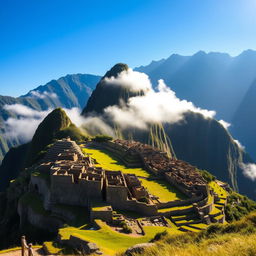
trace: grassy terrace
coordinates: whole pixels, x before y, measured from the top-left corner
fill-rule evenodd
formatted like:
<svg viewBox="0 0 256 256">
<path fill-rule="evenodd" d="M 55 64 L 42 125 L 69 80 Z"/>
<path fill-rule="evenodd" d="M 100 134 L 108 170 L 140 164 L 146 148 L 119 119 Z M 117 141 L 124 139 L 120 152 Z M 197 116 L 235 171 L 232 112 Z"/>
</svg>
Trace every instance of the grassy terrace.
<svg viewBox="0 0 256 256">
<path fill-rule="evenodd" d="M 124 165 L 121 161 L 105 150 L 83 148 L 84 153 L 90 154 L 92 158 L 97 159 L 98 165 L 107 170 L 121 171 L 124 173 L 131 173 L 136 175 L 140 177 L 139 179 L 142 181 L 142 185 L 146 187 L 150 193 L 158 197 L 161 202 L 165 202 L 182 199 L 186 199 L 186 196 L 181 193 L 175 188 L 165 181 L 163 180 L 154 180 L 151 174 L 142 168 L 129 168 Z"/>
<path fill-rule="evenodd" d="M 172 230 L 172 234 L 181 232 L 176 229 L 173 230 L 165 227 L 144 227 L 145 232 L 145 236 L 133 236 L 119 233 L 110 228 L 109 226 L 100 220 L 96 220 L 96 224 L 101 228 L 97 230 L 90 230 L 89 226 L 87 227 L 83 227 L 83 229 L 79 229 L 71 227 L 60 229 L 59 233 L 62 239 L 69 239 L 70 235 L 76 236 L 84 240 L 96 243 L 105 254 L 109 255 L 113 255 L 118 252 L 126 249 L 129 247 L 139 243 L 149 242 L 158 232 L 162 232 L 166 230 Z"/>
<path fill-rule="evenodd" d="M 167 212 L 179 210 L 190 209 L 191 207 L 191 209 L 193 208 L 192 205 L 187 205 L 189 206 L 177 206 L 168 208 L 158 209 L 158 212 L 164 213 Z"/>
<path fill-rule="evenodd" d="M 221 198 L 220 201 L 219 201 L 213 205 L 213 208 L 211 212 L 210 213 L 211 215 L 220 214 L 221 212 L 220 207 L 224 207 L 225 202 L 228 196 L 228 192 L 225 190 L 214 181 L 212 181 L 208 184 L 210 188 L 212 188 L 215 193 L 217 193 L 220 198 Z M 215 217 L 216 220 L 220 219 L 223 216 L 221 215 Z"/>
<path fill-rule="evenodd" d="M 101 211 L 108 210 L 109 207 L 112 207 L 110 205 L 103 202 L 93 202 L 91 205 L 92 212 L 93 211 Z"/>
<path fill-rule="evenodd" d="M 214 181 L 211 181 L 208 185 L 212 188 L 214 192 L 218 194 L 220 198 L 222 198 L 226 199 L 228 195 L 228 192 L 225 190 Z"/>
</svg>

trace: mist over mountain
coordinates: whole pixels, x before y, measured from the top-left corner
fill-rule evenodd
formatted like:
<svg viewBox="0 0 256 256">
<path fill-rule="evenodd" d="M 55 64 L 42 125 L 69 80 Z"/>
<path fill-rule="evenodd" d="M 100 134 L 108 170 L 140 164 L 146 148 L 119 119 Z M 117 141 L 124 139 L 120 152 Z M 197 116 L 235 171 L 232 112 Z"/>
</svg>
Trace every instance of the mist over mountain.
<svg viewBox="0 0 256 256">
<path fill-rule="evenodd" d="M 229 122 L 232 120 L 234 115 L 249 87 L 256 77 L 256 51 L 248 50 L 235 57 L 232 57 L 225 53 L 217 53 L 213 52 L 207 53 L 201 51 L 191 56 L 182 56 L 175 53 L 168 58 L 160 61 L 155 61 L 148 65 L 135 68 L 135 70 L 144 72 L 149 76 L 155 85 L 159 79 L 164 79 L 167 84 L 174 90 L 179 98 L 188 100 L 200 107 L 215 110 L 219 119 L 223 119 Z"/>
<path fill-rule="evenodd" d="M 233 138 L 221 123 L 214 119 L 215 112 L 205 109 L 201 109 L 193 105 L 193 103 L 177 98 L 174 92 L 167 87 L 161 80 L 156 87 L 158 89 L 152 89 L 147 93 L 140 95 L 131 96 L 124 101 L 120 95 L 130 95 L 123 83 L 122 78 L 127 71 L 124 71 L 115 76 L 120 83 L 119 90 L 123 90 L 123 94 L 119 92 L 119 98 L 105 97 L 106 93 L 100 93 L 104 90 L 108 91 L 108 95 L 116 95 L 113 91 L 117 89 L 110 87 L 105 83 L 104 79 L 100 81 L 88 102 L 90 102 L 90 111 L 84 111 L 89 108 L 86 106 L 83 112 L 85 118 L 95 114 L 108 125 L 114 129 L 122 137 L 126 139 L 132 138 L 142 142 L 157 141 L 161 138 L 168 137 L 164 143 L 168 141 L 173 153 L 180 159 L 191 163 L 199 168 L 208 170 L 222 180 L 229 182 L 233 189 L 237 190 L 251 197 L 255 197 L 254 182 L 244 175 L 244 171 L 241 167 L 241 163 L 254 163 L 250 158 Z M 99 102 L 105 102 L 99 110 Z M 141 84 L 144 79 L 140 78 Z M 134 76 L 135 72 L 130 74 Z"/>
<path fill-rule="evenodd" d="M 81 109 L 83 108 L 100 78 L 100 76 L 85 74 L 76 74 L 72 75 L 68 75 L 57 80 L 53 80 L 46 84 L 47 85 L 40 86 L 26 94 L 17 98 L 6 96 L 0 96 L 0 162 L 3 157 L 11 147 L 19 145 L 27 141 L 22 133 L 18 136 L 14 134 L 9 134 L 8 127 L 15 127 L 17 119 L 21 121 L 24 120 L 24 125 L 25 125 L 24 115 L 33 115 L 29 109 L 37 111 L 47 111 L 56 107 L 73 108 L 75 107 Z M 33 125 L 32 121 L 29 126 L 24 127 L 23 130 L 30 129 Z M 38 116 L 35 118 L 43 118 Z"/>
</svg>

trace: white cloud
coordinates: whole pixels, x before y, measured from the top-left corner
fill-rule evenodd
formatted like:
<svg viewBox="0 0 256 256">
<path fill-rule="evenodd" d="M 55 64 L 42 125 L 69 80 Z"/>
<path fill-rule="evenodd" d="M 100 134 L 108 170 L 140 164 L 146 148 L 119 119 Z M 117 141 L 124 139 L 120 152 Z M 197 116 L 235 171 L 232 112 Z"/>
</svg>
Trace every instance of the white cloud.
<svg viewBox="0 0 256 256">
<path fill-rule="evenodd" d="M 125 88 L 129 89 L 129 90 L 134 92 L 143 91 L 147 91 L 152 89 L 152 86 L 150 81 L 148 77 L 145 73 L 138 72 L 133 70 L 129 68 L 129 69 L 122 72 L 118 74 L 119 75 L 115 78 L 116 77 L 105 78 L 104 81 L 108 84 L 120 86 L 122 86 Z"/>
<path fill-rule="evenodd" d="M 256 181 L 256 164 L 252 163 L 244 164 L 246 163 L 240 163 L 240 167 L 242 168 L 243 172 L 244 175 L 254 181 L 255 179 Z"/>
<path fill-rule="evenodd" d="M 238 146 L 241 150 L 245 150 L 245 146 L 242 145 L 238 140 L 234 139 L 233 138 L 234 141 Z"/>
<path fill-rule="evenodd" d="M 227 131 L 228 129 L 231 125 L 231 124 L 223 120 L 220 120 L 218 121 Z"/>
<path fill-rule="evenodd" d="M 51 98 L 55 99 L 59 97 L 56 95 L 58 94 L 45 91 L 43 92 L 35 91 L 30 91 L 29 94 L 30 97 L 38 98 L 43 99 L 47 98 Z"/>
<path fill-rule="evenodd" d="M 145 80 L 144 82 L 147 86 L 148 90 L 146 91 L 144 95 L 133 97 L 130 98 L 127 104 L 123 104 L 120 106 L 110 106 L 105 109 L 105 113 L 110 117 L 123 128 L 128 127 L 135 127 L 143 129 L 147 128 L 149 123 L 175 123 L 183 120 L 185 113 L 190 111 L 202 114 L 206 118 L 213 118 L 217 112 L 204 109 L 196 107 L 193 103 L 186 100 L 182 100 L 177 97 L 174 92 L 170 88 L 166 86 L 163 80 L 159 80 L 157 90 L 153 90 L 149 79 L 147 76 L 147 83 Z M 131 75 L 133 76 L 131 71 L 126 75 Z M 120 82 L 119 78 L 117 82 Z M 114 81 L 114 78 L 111 80 Z M 139 83 L 140 81 L 135 82 Z"/>
<path fill-rule="evenodd" d="M 11 105 L 5 105 L 3 108 L 19 116 L 17 117 L 12 117 L 8 118 L 5 122 L 5 131 L 4 136 L 11 138 L 18 138 L 23 144 L 31 140 L 38 126 L 43 120 L 53 109 L 49 109 L 45 111 L 38 111 L 26 106 L 19 104 L 13 104 Z M 80 115 L 81 109 L 73 107 L 75 108 L 69 109 L 64 108 L 64 110 L 71 120 L 76 126 L 81 128 L 86 127 L 86 130 L 93 135 L 100 133 L 108 134 L 112 136 L 114 135 L 112 128 L 106 124 L 103 120 L 98 117 L 89 117 L 85 118 Z"/>
<path fill-rule="evenodd" d="M 40 123 L 51 110 L 52 109 L 50 109 L 46 111 L 38 111 L 31 108 L 23 105 L 21 104 L 14 104 L 10 105 L 4 105 L 4 109 L 9 111 L 19 116 L 15 118 L 13 117 L 8 118 L 5 122 L 5 131 L 4 136 L 14 138 L 19 138 L 20 141 L 25 143 L 31 140 L 36 129 Z"/>
<path fill-rule="evenodd" d="M 40 118 L 42 115 L 42 111 L 38 111 L 31 108 L 27 106 L 20 104 L 13 104 L 11 105 L 4 105 L 3 107 L 4 109 L 13 113 L 20 116 L 29 117 L 36 117 Z"/>
<path fill-rule="evenodd" d="M 19 138 L 23 143 L 27 142 L 31 140 L 38 126 L 42 121 L 53 109 L 49 109 L 45 111 L 38 111 L 24 105 L 20 104 L 14 104 L 10 105 L 4 105 L 4 109 L 18 115 L 18 117 L 12 117 L 8 118 L 5 122 L 5 130 L 4 137 Z M 86 120 L 80 115 L 81 111 L 79 108 L 73 108 L 71 109 L 64 109 L 67 114 L 73 123 L 80 127 Z"/>
<path fill-rule="evenodd" d="M 101 118 L 96 116 L 92 116 L 90 117 L 84 118 L 83 123 L 84 124 L 80 127 L 84 129 L 88 132 L 88 134 L 92 135 L 102 134 L 106 134 L 110 136 L 115 136 L 113 129 Z"/>
</svg>

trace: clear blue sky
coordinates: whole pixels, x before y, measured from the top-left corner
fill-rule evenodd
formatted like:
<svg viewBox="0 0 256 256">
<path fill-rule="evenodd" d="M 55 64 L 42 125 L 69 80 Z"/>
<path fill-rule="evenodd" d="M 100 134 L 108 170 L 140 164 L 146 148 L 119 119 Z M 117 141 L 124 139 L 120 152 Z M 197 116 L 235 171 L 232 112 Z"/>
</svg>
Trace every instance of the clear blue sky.
<svg viewBox="0 0 256 256">
<path fill-rule="evenodd" d="M 36 0 L 1 0 L 0 5 L 0 94 L 15 96 L 26 93 L 30 89 L 67 74 L 80 73 L 104 74 L 112 65 L 118 62 L 124 62 L 133 67 L 149 63 L 152 59 L 156 60 L 167 57 L 173 53 L 188 55 L 195 53 L 199 50 L 227 52 L 234 56 L 246 49 L 254 49 L 256 45 L 256 0 L 125 0 Z"/>
</svg>

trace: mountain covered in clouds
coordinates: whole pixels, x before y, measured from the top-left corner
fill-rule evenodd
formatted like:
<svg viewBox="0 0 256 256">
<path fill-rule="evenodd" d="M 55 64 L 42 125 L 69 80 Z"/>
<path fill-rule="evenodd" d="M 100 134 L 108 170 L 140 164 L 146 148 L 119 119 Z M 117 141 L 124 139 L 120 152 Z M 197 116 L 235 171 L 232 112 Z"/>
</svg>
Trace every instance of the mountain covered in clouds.
<svg viewBox="0 0 256 256">
<path fill-rule="evenodd" d="M 159 79 L 163 79 L 176 93 L 179 98 L 191 101 L 196 105 L 200 107 L 216 111 L 219 119 L 223 119 L 229 122 L 233 120 L 234 116 L 244 97 L 252 83 L 256 78 L 256 51 L 248 50 L 235 57 L 232 57 L 225 53 L 214 53 L 216 52 L 206 53 L 201 51 L 191 56 L 183 56 L 176 54 L 171 55 L 169 58 L 158 61 L 154 61 L 148 65 L 135 68 L 135 70 L 148 74 L 155 86 Z"/>
<path fill-rule="evenodd" d="M 24 119 L 24 115 L 27 117 L 37 115 L 36 111 L 33 114 L 32 110 L 39 111 L 46 111 L 58 107 L 71 108 L 75 107 L 81 109 L 83 108 L 100 78 L 100 76 L 84 74 L 76 74 L 72 75 L 68 75 L 57 80 L 53 80 L 45 85 L 40 86 L 26 94 L 17 98 L 6 96 L 0 96 L 0 162 L 3 157 L 11 147 L 16 146 L 28 140 L 24 136 L 20 136 L 13 134 L 9 134 L 8 127 L 11 126 L 11 127 L 15 126 L 15 119 Z M 24 129 L 29 129 L 33 125 L 32 121 L 29 126 L 24 125 Z M 40 118 L 38 115 L 36 118 Z"/>
<path fill-rule="evenodd" d="M 122 137 L 127 139 L 131 138 L 145 143 L 157 141 L 165 139 L 163 143 L 167 143 L 170 148 L 173 155 L 196 166 L 201 169 L 206 169 L 215 175 L 220 179 L 229 183 L 233 189 L 237 190 L 253 198 L 256 198 L 255 184 L 248 173 L 251 171 L 241 168 L 241 163 L 250 163 L 254 166 L 252 160 L 234 140 L 230 134 L 221 123 L 215 119 L 215 112 L 196 107 L 192 102 L 181 100 L 161 80 L 154 90 L 149 80 L 144 74 L 125 69 L 121 72 L 114 74 L 112 79 L 103 77 L 96 87 L 83 112 L 84 117 L 88 119 L 93 118 L 98 118 L 108 126 L 113 129 L 113 135 Z M 145 88 L 144 92 L 127 98 L 121 97 L 135 92 L 136 83 L 140 86 L 144 84 Z M 129 89 L 128 83 L 133 83 Z M 143 91 L 139 86 L 138 91 Z M 106 94 L 113 97 L 105 97 Z M 100 106 L 98 105 L 102 102 L 105 102 Z M 115 93 L 118 87 L 118 94 Z"/>
</svg>

